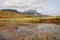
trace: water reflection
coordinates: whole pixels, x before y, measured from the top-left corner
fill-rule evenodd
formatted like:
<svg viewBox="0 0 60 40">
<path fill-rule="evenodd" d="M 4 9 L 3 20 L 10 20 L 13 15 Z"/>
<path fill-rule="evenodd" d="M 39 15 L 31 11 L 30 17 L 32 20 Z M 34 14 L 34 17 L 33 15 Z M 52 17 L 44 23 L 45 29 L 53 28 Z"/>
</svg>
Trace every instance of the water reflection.
<svg viewBox="0 0 60 40">
<path fill-rule="evenodd" d="M 35 25 L 37 24 L 28 24 L 30 25 L 26 24 L 17 26 L 19 27 L 13 30 L 2 32 L 0 34 L 1 34 L 0 38 L 1 36 L 0 40 L 2 37 L 2 39 L 11 40 L 9 39 L 14 40 L 20 40 L 18 39 L 23 40 L 23 39 L 26 40 L 60 40 L 60 25 L 54 24 L 43 23 L 39 24 Z"/>
</svg>

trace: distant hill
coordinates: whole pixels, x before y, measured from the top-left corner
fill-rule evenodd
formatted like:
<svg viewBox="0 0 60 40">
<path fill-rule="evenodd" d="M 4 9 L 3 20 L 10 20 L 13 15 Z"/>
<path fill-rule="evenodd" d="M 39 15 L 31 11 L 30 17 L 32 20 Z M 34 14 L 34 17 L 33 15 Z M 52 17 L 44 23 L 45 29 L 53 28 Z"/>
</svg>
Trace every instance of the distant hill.
<svg viewBox="0 0 60 40">
<path fill-rule="evenodd" d="M 47 17 L 51 15 L 44 15 L 40 13 L 39 13 L 35 10 L 31 9 L 33 10 L 23 11 L 25 12 L 20 12 L 16 10 L 12 9 L 3 9 L 0 11 L 6 11 L 13 12 L 19 14 L 25 15 L 26 17 L 26 15 L 31 16 L 43 17 Z"/>
<path fill-rule="evenodd" d="M 7 11 L 11 12 L 22 13 L 14 9 L 3 9 L 0 11 Z"/>
<path fill-rule="evenodd" d="M 35 10 L 27 10 L 29 11 L 25 11 L 21 13 L 32 16 L 37 16 L 46 17 L 50 15 L 44 15 L 40 13 L 39 13 Z"/>
<path fill-rule="evenodd" d="M 43 15 L 41 13 L 37 13 L 37 11 L 35 10 L 27 10 L 29 11 L 24 11 L 23 14 L 35 16 L 39 15 L 39 16 Z"/>
</svg>

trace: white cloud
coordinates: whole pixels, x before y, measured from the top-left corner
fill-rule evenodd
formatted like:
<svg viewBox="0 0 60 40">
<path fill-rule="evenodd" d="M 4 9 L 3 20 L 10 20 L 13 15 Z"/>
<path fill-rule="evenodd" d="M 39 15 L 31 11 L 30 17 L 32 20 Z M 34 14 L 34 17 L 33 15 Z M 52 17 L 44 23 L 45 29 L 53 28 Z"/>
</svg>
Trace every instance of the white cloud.
<svg viewBox="0 0 60 40">
<path fill-rule="evenodd" d="M 39 12 L 43 13 L 44 14 L 48 14 L 52 15 L 52 13 L 56 15 L 55 12 L 60 14 L 59 9 L 60 8 L 55 7 L 58 9 L 56 10 L 54 6 L 54 5 L 60 2 L 60 0 L 0 0 L 0 9 L 5 8 L 9 8 L 16 9 L 22 11 L 24 10 L 35 9 Z"/>
</svg>

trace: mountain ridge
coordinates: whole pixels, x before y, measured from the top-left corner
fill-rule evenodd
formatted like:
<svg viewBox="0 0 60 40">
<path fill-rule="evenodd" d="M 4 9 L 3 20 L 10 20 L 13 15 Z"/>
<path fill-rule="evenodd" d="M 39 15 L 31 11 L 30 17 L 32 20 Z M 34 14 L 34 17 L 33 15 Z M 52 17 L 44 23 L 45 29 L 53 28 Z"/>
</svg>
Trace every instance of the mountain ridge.
<svg viewBox="0 0 60 40">
<path fill-rule="evenodd" d="M 49 15 L 43 15 L 42 13 L 38 13 L 37 11 L 32 9 L 27 11 L 21 12 L 18 11 L 14 9 L 3 9 L 0 11 L 6 11 L 13 12 L 25 15 L 34 16 L 38 16 L 42 17 L 40 16 L 44 17 L 51 16 Z"/>
</svg>

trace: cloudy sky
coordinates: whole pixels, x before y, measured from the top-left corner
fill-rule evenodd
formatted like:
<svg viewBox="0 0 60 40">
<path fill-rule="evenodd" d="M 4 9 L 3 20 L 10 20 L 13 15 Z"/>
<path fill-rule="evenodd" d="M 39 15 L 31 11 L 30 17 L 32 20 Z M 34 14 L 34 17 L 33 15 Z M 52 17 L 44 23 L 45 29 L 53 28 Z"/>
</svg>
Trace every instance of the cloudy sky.
<svg viewBox="0 0 60 40">
<path fill-rule="evenodd" d="M 36 11 L 43 14 L 54 15 L 60 15 L 60 0 L 0 0 L 0 9 L 15 9 L 20 11 L 24 11 L 32 9 L 38 10 Z"/>
</svg>

